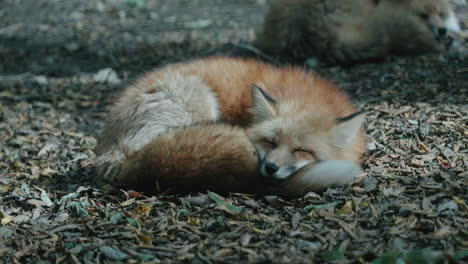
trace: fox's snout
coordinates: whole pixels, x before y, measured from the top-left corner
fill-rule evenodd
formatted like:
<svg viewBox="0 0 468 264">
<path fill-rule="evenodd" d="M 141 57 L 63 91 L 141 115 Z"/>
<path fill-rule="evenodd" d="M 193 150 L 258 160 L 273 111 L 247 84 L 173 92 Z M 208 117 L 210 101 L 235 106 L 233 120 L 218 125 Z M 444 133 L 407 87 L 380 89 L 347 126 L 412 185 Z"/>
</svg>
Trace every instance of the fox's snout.
<svg viewBox="0 0 468 264">
<path fill-rule="evenodd" d="M 433 26 L 432 31 L 436 40 L 440 41 L 443 40 L 449 40 L 453 39 L 453 35 L 449 34 L 450 31 L 449 31 L 447 27 L 443 26 L 439 27 L 434 27 Z"/>
<path fill-rule="evenodd" d="M 444 20 L 442 21 L 437 21 L 437 23 L 433 23 L 432 29 L 433 33 L 437 40 L 450 39 L 458 38 L 457 37 L 458 35 L 461 31 L 458 20 L 457 19 L 454 15 L 451 15 Z"/>
<path fill-rule="evenodd" d="M 264 178 L 274 180 L 283 180 L 288 178 L 298 169 L 294 166 L 279 166 L 279 165 L 272 162 L 266 162 L 266 161 L 261 164 L 260 171 L 260 172 Z"/>
<path fill-rule="evenodd" d="M 280 164 L 273 162 L 265 160 L 260 163 L 260 173 L 266 180 L 270 180 L 274 182 L 280 182 L 289 178 L 296 174 L 299 170 L 314 162 L 304 160 L 300 161 L 294 161 L 293 163 L 280 165 Z"/>
<path fill-rule="evenodd" d="M 446 27 L 437 27 L 439 28 L 434 28 L 434 32 L 437 37 L 440 38 L 444 38 L 447 34 L 448 31 Z"/>
<path fill-rule="evenodd" d="M 268 175 L 273 175 L 280 169 L 276 164 L 272 163 L 265 163 L 265 170 Z"/>
</svg>

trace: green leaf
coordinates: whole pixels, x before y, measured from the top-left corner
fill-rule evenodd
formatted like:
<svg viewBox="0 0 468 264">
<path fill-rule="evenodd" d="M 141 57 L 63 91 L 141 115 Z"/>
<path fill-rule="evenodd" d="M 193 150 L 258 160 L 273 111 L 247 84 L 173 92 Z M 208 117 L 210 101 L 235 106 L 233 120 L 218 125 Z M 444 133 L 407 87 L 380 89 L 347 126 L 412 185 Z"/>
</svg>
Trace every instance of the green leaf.
<svg viewBox="0 0 468 264">
<path fill-rule="evenodd" d="M 95 141 L 91 140 L 93 139 L 88 138 L 84 138 L 82 142 L 82 147 L 86 148 L 91 149 L 95 147 Z"/>
<path fill-rule="evenodd" d="M 144 6 L 144 2 L 141 0 L 125 0 L 125 3 L 130 7 L 140 7 Z"/>
<path fill-rule="evenodd" d="M 122 212 L 113 212 L 115 213 L 111 214 L 110 218 L 110 222 L 115 225 L 116 224 L 118 224 L 120 222 L 124 219 L 124 213 Z"/>
<path fill-rule="evenodd" d="M 330 251 L 322 252 L 318 254 L 323 260 L 330 261 L 339 261 L 346 260 L 344 253 L 337 248 L 334 249 Z"/>
<path fill-rule="evenodd" d="M 127 218 L 127 222 L 131 225 L 138 229 L 140 228 L 140 223 L 138 222 L 139 221 L 133 218 Z"/>
<path fill-rule="evenodd" d="M 177 211 L 176 214 L 176 220 L 179 220 L 181 216 L 185 216 L 183 215 L 187 216 L 189 213 L 190 212 L 186 209 L 181 209 Z"/>
<path fill-rule="evenodd" d="M 67 208 L 71 211 L 72 214 L 79 217 L 84 217 L 89 215 L 87 210 L 86 207 L 90 205 L 88 202 L 70 202 L 70 203 Z"/>
<path fill-rule="evenodd" d="M 76 246 L 76 244 L 71 242 L 67 243 L 64 243 L 65 248 L 70 249 Z"/>
<path fill-rule="evenodd" d="M 208 194 L 209 198 L 213 200 L 218 206 L 221 206 L 224 202 L 222 197 L 217 194 L 212 192 L 208 192 Z"/>
<path fill-rule="evenodd" d="M 456 260 L 464 260 L 462 259 L 468 258 L 468 250 L 462 250 L 460 251 L 459 251 L 455 254 L 453 258 Z"/>
<path fill-rule="evenodd" d="M 154 259 L 155 259 L 155 257 L 151 255 L 142 253 L 139 253 L 138 257 L 143 261 L 146 262 L 150 261 Z"/>
<path fill-rule="evenodd" d="M 191 264 L 200 264 L 205 262 L 202 262 L 198 257 L 194 257 L 196 258 L 192 259 Z"/>
<path fill-rule="evenodd" d="M 217 194 L 212 192 L 208 192 L 208 196 L 216 203 L 219 208 L 231 214 L 238 214 L 242 212 L 243 208 L 236 206 L 233 205 L 229 203 L 221 196 Z"/>
<path fill-rule="evenodd" d="M 53 203 L 45 191 L 42 191 L 41 194 L 41 200 L 45 203 L 47 207 L 49 207 L 53 205 Z"/>
<path fill-rule="evenodd" d="M 339 203 L 337 202 L 330 202 L 332 203 L 322 204 L 316 205 L 313 207 L 317 210 L 324 209 L 322 208 L 328 207 L 332 208 L 337 207 L 335 206 Z"/>
<path fill-rule="evenodd" d="M 404 263 L 400 257 L 399 259 L 400 253 L 398 252 L 388 252 L 386 253 L 380 254 L 377 258 L 373 260 L 370 264 L 404 264 Z"/>
<path fill-rule="evenodd" d="M 235 206 L 231 204 L 225 204 L 226 207 L 229 211 L 230 212 L 234 214 L 240 214 L 242 212 L 243 208 L 236 206 Z"/>
<path fill-rule="evenodd" d="M 78 198 L 81 195 L 77 192 L 72 192 L 74 193 L 70 193 L 62 197 L 58 203 L 61 204 L 61 203 L 66 201 L 69 200 Z"/>
<path fill-rule="evenodd" d="M 115 260 L 122 260 L 127 258 L 129 256 L 117 249 L 107 246 L 101 246 L 99 249 L 106 257 Z"/>
<path fill-rule="evenodd" d="M 433 264 L 440 260 L 442 256 L 439 252 L 430 250 L 431 249 L 415 249 L 407 253 L 404 259 L 406 263 L 430 264 Z"/>
</svg>

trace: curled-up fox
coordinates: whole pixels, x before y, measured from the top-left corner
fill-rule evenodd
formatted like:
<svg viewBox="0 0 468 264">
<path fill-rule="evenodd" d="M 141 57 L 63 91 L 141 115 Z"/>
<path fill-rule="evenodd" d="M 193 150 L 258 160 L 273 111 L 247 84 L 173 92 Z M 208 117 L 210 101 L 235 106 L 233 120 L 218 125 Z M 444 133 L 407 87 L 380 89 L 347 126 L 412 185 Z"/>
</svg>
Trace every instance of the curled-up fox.
<svg viewBox="0 0 468 264">
<path fill-rule="evenodd" d="M 182 193 L 208 190 L 221 193 L 236 192 L 278 195 L 288 197 L 298 197 L 310 191 L 320 191 L 332 185 L 349 183 L 360 174 L 360 160 L 366 145 L 362 124 L 364 117 L 353 105 L 349 97 L 330 82 L 300 68 L 290 66 L 281 68 L 251 59 L 214 57 L 168 65 L 150 72 L 125 89 L 110 110 L 107 122 L 96 149 L 98 176 L 115 184 L 152 194 L 164 191 Z"/>
<path fill-rule="evenodd" d="M 295 58 L 300 60 L 313 57 L 328 63 L 352 64 L 361 61 L 378 60 L 390 55 L 413 55 L 450 50 L 452 54 L 457 52 L 456 48 L 461 31 L 458 21 L 452 8 L 447 0 L 299 0 L 274 0 L 271 6 L 258 37 L 258 47 L 267 52 Z"/>
</svg>

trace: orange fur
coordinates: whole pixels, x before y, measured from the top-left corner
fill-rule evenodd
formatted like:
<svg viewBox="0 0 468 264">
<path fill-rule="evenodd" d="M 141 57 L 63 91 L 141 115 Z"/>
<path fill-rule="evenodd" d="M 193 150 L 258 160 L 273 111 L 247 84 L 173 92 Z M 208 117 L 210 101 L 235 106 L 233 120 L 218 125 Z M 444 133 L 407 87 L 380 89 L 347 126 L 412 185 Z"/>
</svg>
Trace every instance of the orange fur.
<svg viewBox="0 0 468 264">
<path fill-rule="evenodd" d="M 317 184 L 318 176 L 313 175 L 314 162 L 325 160 L 341 160 L 358 163 L 366 147 L 363 132 L 359 130 L 361 120 L 346 122 L 341 126 L 335 119 L 351 115 L 357 111 L 348 97 L 329 81 L 295 67 L 278 68 L 258 61 L 229 58 L 209 58 L 169 65 L 146 74 L 125 90 L 110 111 L 109 118 L 96 150 L 98 155 L 98 175 L 115 183 L 136 187 L 149 193 L 169 189 L 179 192 L 211 190 L 221 192 L 270 193 L 296 197 L 307 191 L 323 189 L 329 185 L 344 183 L 347 175 L 333 175 Z M 280 175 L 266 175 L 270 177 L 287 178 L 278 185 L 271 186 L 258 170 L 274 156 L 278 158 L 278 166 L 295 167 Z M 273 154 L 276 148 L 271 149 L 264 148 L 266 138 L 273 134 L 278 136 L 277 143 L 283 154 Z M 258 85 L 278 103 L 272 104 L 259 91 L 251 89 L 252 84 Z M 314 184 L 298 184 L 301 177 Z M 297 164 L 307 165 L 310 170 L 300 170 Z M 343 166 L 353 166 L 345 162 Z M 342 139 L 349 137 L 349 141 Z"/>
</svg>

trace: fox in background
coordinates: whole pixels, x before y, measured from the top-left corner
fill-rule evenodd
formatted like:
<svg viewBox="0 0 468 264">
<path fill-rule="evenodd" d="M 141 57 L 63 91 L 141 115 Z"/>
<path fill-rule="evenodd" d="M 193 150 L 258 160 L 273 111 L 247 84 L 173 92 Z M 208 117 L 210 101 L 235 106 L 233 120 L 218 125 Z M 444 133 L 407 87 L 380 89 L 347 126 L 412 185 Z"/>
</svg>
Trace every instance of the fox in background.
<svg viewBox="0 0 468 264">
<path fill-rule="evenodd" d="M 297 59 L 316 58 L 326 63 L 333 64 L 353 64 L 361 61 L 378 60 L 390 55 L 418 55 L 423 53 L 449 51 L 453 56 L 459 52 L 459 40 L 462 36 L 458 20 L 448 0 L 300 0 L 274 0 L 264 22 L 263 28 L 258 35 L 257 47 L 268 53 L 283 55 Z"/>
<path fill-rule="evenodd" d="M 148 73 L 124 90 L 110 110 L 105 128 L 97 146 L 97 175 L 106 181 L 151 194 L 167 190 L 177 193 L 204 191 L 208 190 L 221 193 L 236 192 L 279 195 L 287 197 L 299 197 L 310 191 L 320 191 L 332 185 L 349 183 L 361 173 L 359 163 L 366 146 L 362 125 L 364 118 L 353 105 L 347 95 L 330 82 L 313 74 L 292 66 L 280 68 L 254 60 L 219 57 L 215 57 L 168 65 Z"/>
</svg>

